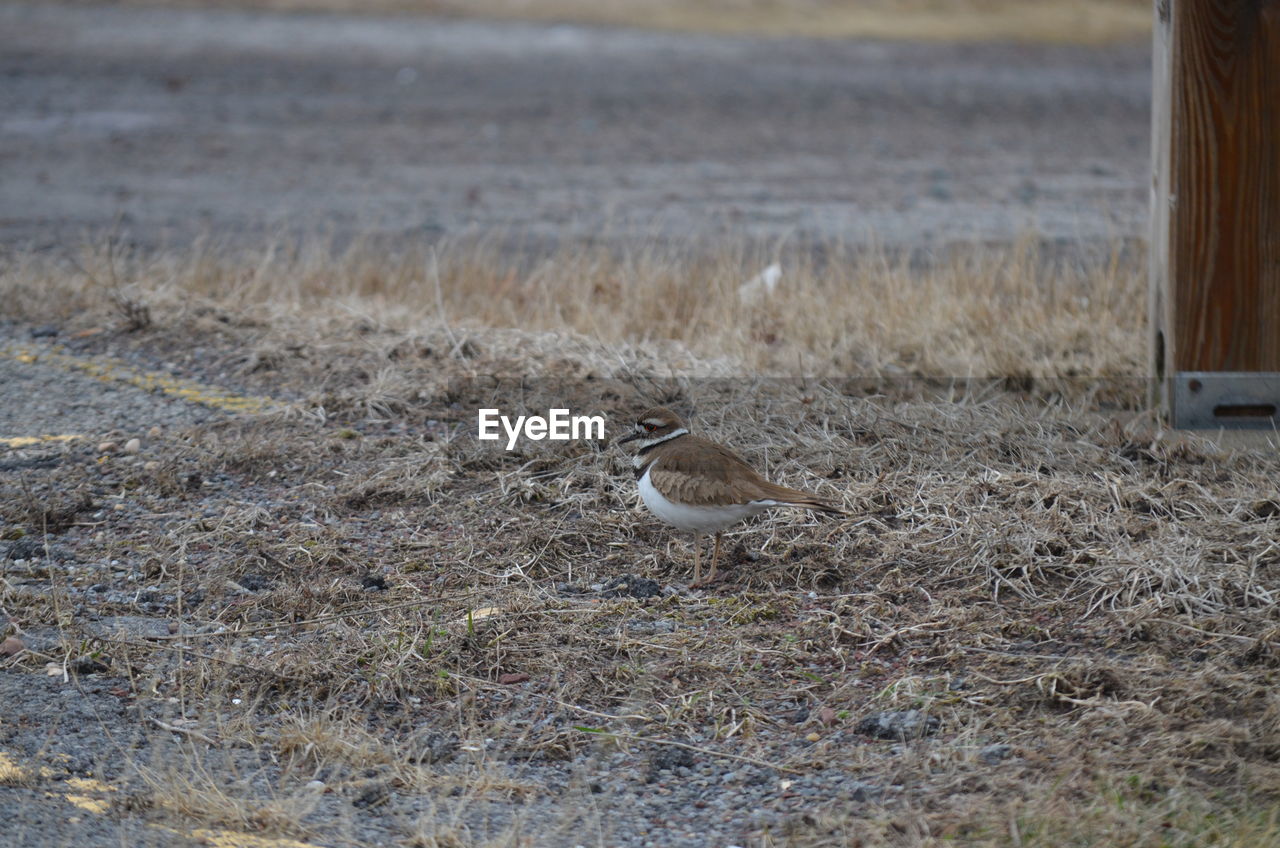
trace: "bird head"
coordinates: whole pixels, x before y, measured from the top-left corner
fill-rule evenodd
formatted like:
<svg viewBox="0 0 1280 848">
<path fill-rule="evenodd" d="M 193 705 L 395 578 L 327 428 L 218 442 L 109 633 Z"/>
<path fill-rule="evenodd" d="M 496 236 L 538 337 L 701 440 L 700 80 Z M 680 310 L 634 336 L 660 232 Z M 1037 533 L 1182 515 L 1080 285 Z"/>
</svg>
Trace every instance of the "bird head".
<svg viewBox="0 0 1280 848">
<path fill-rule="evenodd" d="M 664 407 L 654 407 L 643 412 L 635 423 L 633 432 L 617 440 L 617 444 L 640 440 L 642 450 L 647 447 L 688 432 L 682 420 L 674 413 Z"/>
</svg>

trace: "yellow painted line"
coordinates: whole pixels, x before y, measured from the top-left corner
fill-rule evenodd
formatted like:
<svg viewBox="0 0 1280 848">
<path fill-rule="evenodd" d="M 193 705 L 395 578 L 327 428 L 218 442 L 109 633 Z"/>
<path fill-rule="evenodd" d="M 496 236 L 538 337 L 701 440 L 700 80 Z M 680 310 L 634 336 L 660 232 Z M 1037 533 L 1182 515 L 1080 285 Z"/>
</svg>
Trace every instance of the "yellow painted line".
<svg viewBox="0 0 1280 848">
<path fill-rule="evenodd" d="M 101 815 L 106 813 L 110 808 L 110 803 L 103 799 L 96 798 L 68 793 L 64 796 L 66 801 L 80 809 L 90 813 Z M 53 793 L 47 793 L 49 797 L 55 797 Z"/>
<path fill-rule="evenodd" d="M 321 848 L 315 844 L 284 837 L 274 838 L 223 829 L 200 828 L 184 831 L 157 824 L 148 824 L 153 829 L 176 835 L 186 835 L 206 842 L 214 848 Z M 62 798 L 82 811 L 96 815 L 105 815 L 111 808 L 109 794 L 118 790 L 114 787 L 94 778 L 67 777 L 60 781 L 69 792 L 49 791 L 43 794 L 48 798 Z M 21 766 L 15 758 L 4 751 L 0 751 L 0 786 L 28 786 L 40 779 L 53 779 L 56 773 L 47 766 L 34 770 Z"/>
<path fill-rule="evenodd" d="M 60 346 L 39 347 L 13 344 L 0 347 L 0 354 L 26 364 L 40 364 L 82 374 L 106 382 L 116 382 L 224 411 L 243 413 L 261 413 L 277 408 L 280 404 L 269 398 L 238 394 L 218 387 L 157 372 L 136 369 L 115 358 L 102 356 L 85 358 L 69 354 Z"/>
<path fill-rule="evenodd" d="M 319 848 L 316 845 L 287 838 L 273 838 L 226 830 L 197 829 L 190 832 L 190 836 L 207 841 L 214 848 Z"/>
<path fill-rule="evenodd" d="M 66 786 L 77 791 L 65 794 L 65 800 L 84 811 L 100 815 L 105 814 L 111 807 L 110 802 L 103 797 L 116 790 L 115 788 L 96 779 L 71 777 L 65 780 Z M 95 793 L 91 795 L 79 793 Z"/>
<path fill-rule="evenodd" d="M 5 446 L 11 448 L 22 448 L 50 442 L 67 442 L 84 437 L 78 434 L 47 434 L 49 435 L 10 437 L 0 437 L 0 446 Z"/>
<path fill-rule="evenodd" d="M 14 759 L 4 752 L 0 750 L 0 786 L 20 786 L 30 782 L 32 778 L 30 772 L 20 766 Z"/>
<path fill-rule="evenodd" d="M 173 836 L 184 836 L 202 841 L 216 848 L 322 848 L 312 843 L 300 841 L 285 837 L 268 837 L 231 830 L 207 828 L 198 828 L 186 830 L 158 824 L 149 824 L 149 827 Z"/>
<path fill-rule="evenodd" d="M 112 805 L 104 796 L 116 791 L 114 787 L 92 778 L 67 777 L 62 781 L 64 787 L 73 790 L 68 792 L 45 791 L 44 796 L 50 798 L 61 798 L 81 810 L 100 815 L 107 813 Z M 12 756 L 0 750 L 0 785 L 16 787 L 33 785 L 41 781 L 54 779 L 58 772 L 44 765 L 34 770 L 22 766 Z"/>
</svg>

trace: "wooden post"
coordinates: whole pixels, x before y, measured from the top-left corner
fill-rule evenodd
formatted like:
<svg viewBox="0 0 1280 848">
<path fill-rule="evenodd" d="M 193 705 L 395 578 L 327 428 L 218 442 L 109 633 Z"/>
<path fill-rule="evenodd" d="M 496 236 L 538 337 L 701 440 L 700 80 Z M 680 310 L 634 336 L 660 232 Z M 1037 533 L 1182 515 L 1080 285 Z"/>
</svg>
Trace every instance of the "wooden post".
<svg viewBox="0 0 1280 848">
<path fill-rule="evenodd" d="M 1154 403 L 1169 415 L 1174 426 L 1273 426 L 1280 422 L 1280 98 L 1280 0 L 1155 0 L 1150 275 L 1151 359 Z"/>
</svg>

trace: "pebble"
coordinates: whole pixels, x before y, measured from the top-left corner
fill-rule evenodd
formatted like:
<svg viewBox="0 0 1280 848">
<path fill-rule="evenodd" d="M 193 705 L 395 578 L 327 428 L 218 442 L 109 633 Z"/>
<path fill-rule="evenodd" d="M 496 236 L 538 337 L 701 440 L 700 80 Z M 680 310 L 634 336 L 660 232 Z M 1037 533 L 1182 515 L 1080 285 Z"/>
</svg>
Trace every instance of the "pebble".
<svg viewBox="0 0 1280 848">
<path fill-rule="evenodd" d="M 998 743 L 985 746 L 980 750 L 979 755 L 983 762 L 990 765 L 995 765 L 1012 754 L 1013 749 L 1011 745 Z"/>
<path fill-rule="evenodd" d="M 626 622 L 626 628 L 628 632 L 639 634 L 673 633 L 677 628 L 676 622 L 670 619 L 660 619 L 653 621 L 648 621 L 633 619 Z"/>
<path fill-rule="evenodd" d="M 9 636 L 0 643 L 0 656 L 11 657 L 16 655 L 26 649 L 26 645 L 21 639 L 16 636 Z"/>
<path fill-rule="evenodd" d="M 118 448 L 118 444 L 113 441 L 103 441 L 97 447 L 97 452 L 101 454 L 114 453 Z"/>
<path fill-rule="evenodd" d="M 899 741 L 922 737 L 937 732 L 941 726 L 941 720 L 935 716 L 929 716 L 919 710 L 906 710 L 904 711 L 886 711 L 875 713 L 861 720 L 856 727 L 857 732 L 878 738 Z"/>
<path fill-rule="evenodd" d="M 628 596 L 639 599 L 644 599 L 656 597 L 662 594 L 662 588 L 660 584 L 653 580 L 632 574 L 626 574 L 612 581 L 597 591 L 603 591 L 606 597 L 615 597 Z"/>
<path fill-rule="evenodd" d="M 141 440 L 135 437 L 128 440 L 125 444 L 123 448 L 124 453 L 129 454 L 136 454 L 140 452 L 141 448 Z"/>
<path fill-rule="evenodd" d="M 872 784 L 857 780 L 850 780 L 842 787 L 839 793 L 840 800 L 859 802 L 877 800 L 883 796 L 884 792 L 883 788 Z"/>
</svg>

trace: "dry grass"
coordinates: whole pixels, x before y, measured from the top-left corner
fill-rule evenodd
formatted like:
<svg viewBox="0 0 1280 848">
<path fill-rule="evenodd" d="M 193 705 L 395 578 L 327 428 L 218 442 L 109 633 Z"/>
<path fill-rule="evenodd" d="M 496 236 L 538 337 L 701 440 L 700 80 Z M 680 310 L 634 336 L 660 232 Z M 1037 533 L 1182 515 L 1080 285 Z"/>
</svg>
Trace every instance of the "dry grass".
<svg viewBox="0 0 1280 848">
<path fill-rule="evenodd" d="M 298 359 L 299 344 L 314 330 L 281 319 L 301 315 L 348 324 L 356 318 L 370 344 L 384 346 L 362 380 L 366 412 L 377 417 L 400 413 L 415 391 L 401 380 L 399 363 L 425 357 L 467 358 L 480 348 L 512 358 L 512 371 L 523 374 L 557 365 L 553 348 L 591 358 L 581 339 L 589 340 L 606 368 L 620 356 L 638 356 L 659 373 L 711 376 L 743 373 L 822 376 L 1116 379 L 1144 374 L 1145 269 L 1143 257 L 1118 248 L 1091 259 L 1049 259 L 1029 240 L 1011 249 L 957 248 L 942 256 L 890 258 L 882 251 L 834 246 L 816 255 L 795 250 L 726 247 L 713 254 L 673 245 L 621 252 L 580 247 L 520 258 L 484 242 L 446 246 L 438 252 L 391 252 L 372 242 L 358 242 L 337 253 L 327 244 L 277 245 L 256 253 L 229 255 L 213 246 L 179 256 L 114 256 L 104 248 L 68 261 L 44 257 L 13 258 L 0 269 L 0 282 L 17 314 L 32 317 L 84 312 L 97 321 L 119 293 L 99 280 L 126 279 L 138 308 L 171 310 L 213 329 L 235 327 L 242 349 L 235 367 L 246 376 Z M 777 260 L 783 272 L 775 292 L 743 295 L 741 286 Z M 470 338 L 479 329 L 520 330 L 511 337 L 485 333 L 483 344 Z M 430 341 L 412 334 L 425 326 L 437 334 Z"/>
<path fill-rule="evenodd" d="M 774 257 L 744 249 L 710 257 L 660 250 L 617 256 L 600 250 L 520 260 L 475 245 L 400 257 L 358 246 L 331 261 L 304 249 L 233 260 L 217 253 L 117 260 L 154 319 L 148 329 L 88 336 L 83 353 L 113 347 L 294 399 L 295 410 L 167 434 L 153 450 L 158 469 L 68 446 L 59 466 L 0 488 L 5 508 L 62 492 L 126 496 L 103 539 L 68 528 L 57 540 L 87 561 L 118 558 L 182 601 L 184 635 L 148 643 L 89 640 L 132 671 L 140 704 L 175 698 L 194 728 L 272 764 L 271 797 L 294 799 L 315 776 L 359 809 L 376 808 L 387 790 L 435 805 L 401 823 L 401 838 L 418 845 L 518 844 L 518 835 L 605 834 L 610 827 L 574 774 L 644 787 L 643 758 L 674 744 L 692 745 L 695 760 L 763 771 L 778 821 L 750 835 L 756 845 L 1252 845 L 1276 840 L 1280 752 L 1277 451 L 1232 452 L 1197 437 L 1170 438 L 1141 410 L 1141 294 L 1138 260 L 1056 264 L 1027 250 L 960 254 L 928 267 L 832 250 L 821 263 L 783 257 L 783 284 L 771 302 L 741 304 L 736 287 Z M 587 444 L 522 442 L 512 453 L 472 438 L 477 405 L 543 410 L 552 403 L 609 415 L 613 435 L 636 410 L 657 400 L 697 414 L 697 427 L 730 443 L 781 482 L 816 490 L 849 510 L 844 523 L 781 515 L 736 529 L 728 539 L 728 583 L 704 594 L 677 590 L 644 600 L 599 589 L 627 573 L 679 584 L 688 578 L 689 547 L 638 510 L 625 456 Z M 113 322 L 107 295 L 57 261 L 24 256 L 4 268 L 0 294 L 42 321 L 58 310 L 78 327 Z M 939 735 L 908 743 L 870 742 L 853 725 L 872 710 L 912 708 L 942 719 Z M 27 625 L 46 623 L 87 596 L 69 579 L 57 597 L 10 582 L 0 602 Z M 838 772 L 884 789 L 877 803 L 843 802 L 834 791 L 790 808 L 782 785 Z M 252 825 L 256 808 L 213 803 L 194 785 L 184 817 Z M 548 773 L 565 786 L 553 816 L 535 805 Z M 310 833 L 306 809 L 289 807 L 276 831 Z M 128 603 L 97 603 L 96 615 L 136 613 Z M 1010 746 L 997 765 L 981 756 L 993 742 Z M 217 483 L 194 489 L 173 483 L 193 474 Z"/>
<path fill-rule="evenodd" d="M 1143 0 L 871 0 L 655 0 L 391 0 L 232 0 L 235 6 L 280 10 L 431 14 L 468 17 L 580 23 L 719 33 L 958 41 L 1008 40 L 1062 43 L 1096 43 L 1144 37 L 1150 32 L 1151 4 Z M 148 5 L 195 7 L 211 5 L 205 0 L 133 0 Z"/>
</svg>

